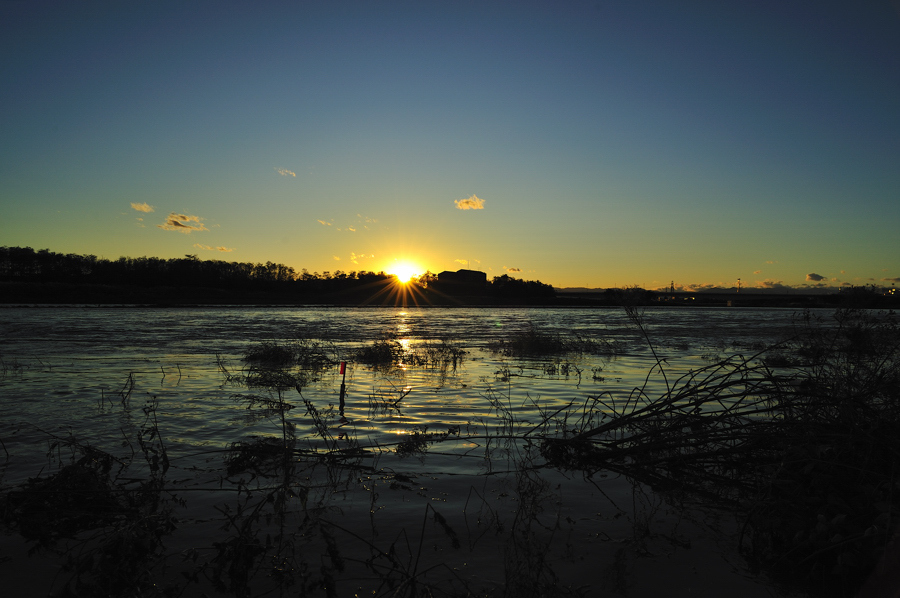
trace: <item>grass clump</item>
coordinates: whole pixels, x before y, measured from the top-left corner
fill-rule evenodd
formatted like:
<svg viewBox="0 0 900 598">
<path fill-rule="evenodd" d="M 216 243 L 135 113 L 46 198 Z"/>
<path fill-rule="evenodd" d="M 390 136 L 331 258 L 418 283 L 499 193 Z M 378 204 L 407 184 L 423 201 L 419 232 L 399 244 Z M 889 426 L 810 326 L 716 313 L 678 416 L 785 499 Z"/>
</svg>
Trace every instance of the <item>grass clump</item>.
<svg viewBox="0 0 900 598">
<path fill-rule="evenodd" d="M 298 366 L 309 369 L 320 369 L 333 364 L 338 361 L 334 356 L 334 350 L 328 347 L 319 341 L 308 339 L 300 339 L 281 344 L 271 341 L 266 341 L 252 345 L 244 352 L 243 361 L 262 367 L 279 367 Z"/>
<path fill-rule="evenodd" d="M 495 353 L 510 357 L 536 357 L 554 355 L 577 354 L 614 354 L 620 352 L 620 348 L 617 343 L 603 339 L 599 340 L 577 335 L 565 336 L 557 332 L 544 331 L 530 323 L 524 330 L 506 339 L 498 339 L 488 343 L 488 348 Z"/>
<path fill-rule="evenodd" d="M 387 338 L 383 338 L 374 341 L 358 349 L 355 354 L 356 361 L 360 362 L 373 367 L 392 367 L 403 362 L 406 352 L 402 344 L 395 340 Z"/>
<path fill-rule="evenodd" d="M 251 345 L 244 353 L 242 359 L 247 364 L 239 374 L 230 370 L 222 358 L 217 353 L 217 365 L 229 383 L 251 387 L 283 390 L 295 387 L 303 387 L 315 379 L 325 369 L 337 363 L 336 351 L 318 341 L 305 339 L 283 343 L 267 341 Z"/>
<path fill-rule="evenodd" d="M 427 433 L 427 426 L 415 426 L 408 434 L 406 438 L 397 445 L 396 452 L 399 456 L 404 457 L 417 454 L 424 455 L 428 446 L 429 436 Z"/>
<path fill-rule="evenodd" d="M 25 484 L 0 496 L 0 525 L 36 543 L 33 550 L 45 549 L 66 558 L 63 570 L 69 574 L 60 593 L 67 596 L 148 596 L 163 595 L 173 589 L 170 585 L 159 586 L 153 582 L 153 569 L 160 565 L 164 538 L 176 528 L 177 522 L 168 501 L 163 497 L 166 473 L 169 467 L 167 450 L 160 437 L 156 417 L 157 401 L 152 397 L 143 408 L 145 420 L 136 433 L 136 448 L 129 437 L 122 444 L 131 448 L 131 457 L 120 458 L 73 438 L 51 436 L 49 456 L 58 460 L 59 469 L 53 473 L 29 479 Z M 143 478 L 124 477 L 138 453 L 143 453 Z"/>
<path fill-rule="evenodd" d="M 225 458 L 227 475 L 232 476 L 246 472 L 251 472 L 257 476 L 273 475 L 273 472 L 283 465 L 285 458 L 292 457 L 292 444 L 279 437 L 263 437 L 255 436 L 232 444 Z"/>
<path fill-rule="evenodd" d="M 434 343 L 425 343 L 410 355 L 409 361 L 415 365 L 446 370 L 450 369 L 455 370 L 463 363 L 467 352 L 456 344 L 450 341 L 444 339 Z"/>
<path fill-rule="evenodd" d="M 11 361 L 7 361 L 4 357 L 2 353 L 0 353 L 0 380 L 4 380 L 8 378 L 19 377 L 21 376 L 26 366 L 19 362 L 15 357 Z"/>
<path fill-rule="evenodd" d="M 74 462 L 64 466 L 56 473 L 43 477 L 30 478 L 21 489 L 9 492 L 3 499 L 0 505 L 4 522 L 27 539 L 36 540 L 44 545 L 51 545 L 59 538 L 71 538 L 81 532 L 110 524 L 118 518 L 133 512 L 125 494 L 116 487 L 110 477 L 110 469 L 116 459 L 110 455 L 89 447 L 82 447 L 83 455 Z"/>
<path fill-rule="evenodd" d="M 355 353 L 355 360 L 375 368 L 384 369 L 389 369 L 405 365 L 435 368 L 442 370 L 455 369 L 462 364 L 467 352 L 453 342 L 446 340 L 435 342 L 426 342 L 415 348 L 407 348 L 400 342 L 391 338 L 383 338 L 374 341 L 358 349 Z"/>
</svg>

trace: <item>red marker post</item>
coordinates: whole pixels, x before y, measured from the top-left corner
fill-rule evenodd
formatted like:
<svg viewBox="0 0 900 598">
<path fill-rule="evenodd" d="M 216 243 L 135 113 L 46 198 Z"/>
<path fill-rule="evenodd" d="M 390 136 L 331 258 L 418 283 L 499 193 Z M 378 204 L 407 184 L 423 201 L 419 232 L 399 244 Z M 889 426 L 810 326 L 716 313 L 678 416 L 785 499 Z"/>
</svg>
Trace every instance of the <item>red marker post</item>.
<svg viewBox="0 0 900 598">
<path fill-rule="evenodd" d="M 342 361 L 340 365 L 340 373 L 342 376 L 342 382 L 340 388 L 340 404 L 339 406 L 342 412 L 344 407 L 345 391 L 345 380 L 346 362 Z"/>
</svg>

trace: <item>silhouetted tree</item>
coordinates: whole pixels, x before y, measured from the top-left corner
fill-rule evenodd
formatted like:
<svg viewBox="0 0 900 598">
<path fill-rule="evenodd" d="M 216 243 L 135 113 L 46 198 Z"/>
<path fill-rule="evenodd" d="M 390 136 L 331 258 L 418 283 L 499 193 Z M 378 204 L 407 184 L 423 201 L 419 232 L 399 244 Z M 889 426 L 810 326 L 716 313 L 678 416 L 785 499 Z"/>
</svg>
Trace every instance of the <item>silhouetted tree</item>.
<svg viewBox="0 0 900 598">
<path fill-rule="evenodd" d="M 29 247 L 5 247 L 0 247 L 0 281 L 36 283 L 67 283 L 85 285 L 103 285 L 141 289 L 169 287 L 173 288 L 220 289 L 229 291 L 274 293 L 279 296 L 304 300 L 320 299 L 339 303 L 366 302 L 373 297 L 393 297 L 389 287 L 396 284 L 395 277 L 383 272 L 360 271 L 311 273 L 304 268 L 299 273 L 289 266 L 272 262 L 260 263 L 230 262 L 219 260 L 201 260 L 196 254 L 186 254 L 183 258 L 166 259 L 154 257 L 123 257 L 113 260 L 105 259 L 92 255 L 60 254 L 44 249 L 36 251 Z M 484 296 L 488 293 L 506 301 L 535 301 L 554 297 L 552 286 L 536 281 L 524 281 L 504 275 L 496 278 L 484 288 L 473 289 L 470 294 Z M 438 290 L 438 276 L 427 271 L 414 282 L 422 289 L 431 286 Z M 117 295 L 139 299 L 147 295 L 143 292 Z"/>
</svg>

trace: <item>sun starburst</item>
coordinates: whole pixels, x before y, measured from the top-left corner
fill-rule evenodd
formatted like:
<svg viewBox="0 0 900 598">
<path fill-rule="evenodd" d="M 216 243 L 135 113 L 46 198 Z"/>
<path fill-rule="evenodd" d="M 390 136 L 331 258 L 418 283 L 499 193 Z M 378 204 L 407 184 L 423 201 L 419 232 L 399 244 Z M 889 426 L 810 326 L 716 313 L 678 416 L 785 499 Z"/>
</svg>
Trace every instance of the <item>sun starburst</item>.
<svg viewBox="0 0 900 598">
<path fill-rule="evenodd" d="M 413 263 L 407 262 L 398 262 L 390 268 L 389 273 L 397 277 L 398 280 L 403 283 L 408 283 L 421 274 L 421 269 Z"/>
</svg>

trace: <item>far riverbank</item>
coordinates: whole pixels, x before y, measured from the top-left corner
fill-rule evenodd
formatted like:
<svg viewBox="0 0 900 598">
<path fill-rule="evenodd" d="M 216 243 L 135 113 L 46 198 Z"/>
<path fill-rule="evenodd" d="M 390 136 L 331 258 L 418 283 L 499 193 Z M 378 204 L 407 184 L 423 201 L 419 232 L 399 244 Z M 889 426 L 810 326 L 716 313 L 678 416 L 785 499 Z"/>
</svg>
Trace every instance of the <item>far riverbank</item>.
<svg viewBox="0 0 900 598">
<path fill-rule="evenodd" d="M 472 295 L 448 295 L 418 286 L 406 293 L 378 293 L 373 295 L 363 292 L 307 294 L 285 291 L 248 290 L 185 286 L 150 286 L 45 282 L 7 282 L 0 282 L 0 305 L 137 305 L 167 307 L 209 305 L 276 306 L 306 306 L 311 305 L 366 306 L 403 305 L 426 307 L 431 306 L 498 306 L 596 307 L 629 304 L 680 307 L 850 307 L 893 309 L 900 304 L 896 295 L 867 292 L 820 294 L 744 292 L 659 293 L 654 291 L 613 289 L 582 291 L 557 290 L 552 297 L 531 297 Z"/>
</svg>

